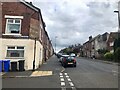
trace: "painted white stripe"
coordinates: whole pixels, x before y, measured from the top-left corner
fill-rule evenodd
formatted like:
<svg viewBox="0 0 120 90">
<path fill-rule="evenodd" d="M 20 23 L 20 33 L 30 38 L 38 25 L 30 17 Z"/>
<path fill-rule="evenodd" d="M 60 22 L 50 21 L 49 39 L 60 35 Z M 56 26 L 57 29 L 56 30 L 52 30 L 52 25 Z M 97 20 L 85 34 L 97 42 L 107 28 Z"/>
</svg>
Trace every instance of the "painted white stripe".
<svg viewBox="0 0 120 90">
<path fill-rule="evenodd" d="M 66 87 L 61 87 L 62 90 L 66 90 Z"/>
<path fill-rule="evenodd" d="M 69 77 L 67 74 L 66 78 Z"/>
<path fill-rule="evenodd" d="M 66 79 L 69 81 L 71 81 L 71 79 L 69 78 Z"/>
<path fill-rule="evenodd" d="M 60 75 L 63 75 L 61 72 Z"/>
<path fill-rule="evenodd" d="M 64 78 L 61 78 L 61 81 L 65 81 Z"/>
<path fill-rule="evenodd" d="M 62 77 L 64 76 L 59 76 Z"/>
<path fill-rule="evenodd" d="M 113 73 L 118 73 L 118 71 L 116 71 L 112 70 Z"/>
<path fill-rule="evenodd" d="M 63 73 L 67 76 L 69 75 L 67 73 Z"/>
<path fill-rule="evenodd" d="M 71 90 L 76 90 L 76 88 L 74 87 L 70 87 L 73 89 Z"/>
<path fill-rule="evenodd" d="M 71 82 L 69 82 L 70 86 L 74 86 L 75 85 Z"/>
<path fill-rule="evenodd" d="M 65 86 L 65 82 L 61 82 L 61 86 Z"/>
</svg>

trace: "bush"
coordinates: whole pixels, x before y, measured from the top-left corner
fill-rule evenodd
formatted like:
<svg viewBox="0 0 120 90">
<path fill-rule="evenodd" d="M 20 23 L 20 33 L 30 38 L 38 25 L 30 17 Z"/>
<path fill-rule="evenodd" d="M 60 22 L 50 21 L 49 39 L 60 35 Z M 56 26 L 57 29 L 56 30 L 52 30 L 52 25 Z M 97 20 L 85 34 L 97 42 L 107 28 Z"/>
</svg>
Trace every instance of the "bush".
<svg viewBox="0 0 120 90">
<path fill-rule="evenodd" d="M 109 60 L 113 60 L 114 55 L 112 54 L 114 53 L 107 52 L 104 56 L 105 59 Z"/>
<path fill-rule="evenodd" d="M 114 58 L 116 62 L 120 62 L 120 47 L 116 49 L 114 54 Z"/>
</svg>

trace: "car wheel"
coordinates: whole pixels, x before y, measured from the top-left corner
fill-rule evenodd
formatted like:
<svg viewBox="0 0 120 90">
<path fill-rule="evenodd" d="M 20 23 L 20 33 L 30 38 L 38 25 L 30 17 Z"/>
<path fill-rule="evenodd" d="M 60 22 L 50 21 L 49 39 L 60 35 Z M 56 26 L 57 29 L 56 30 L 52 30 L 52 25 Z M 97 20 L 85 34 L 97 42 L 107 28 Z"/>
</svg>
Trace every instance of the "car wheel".
<svg viewBox="0 0 120 90">
<path fill-rule="evenodd" d="M 76 67 L 76 64 L 73 66 Z"/>
<path fill-rule="evenodd" d="M 64 63 L 63 66 L 65 69 L 67 67 Z"/>
</svg>

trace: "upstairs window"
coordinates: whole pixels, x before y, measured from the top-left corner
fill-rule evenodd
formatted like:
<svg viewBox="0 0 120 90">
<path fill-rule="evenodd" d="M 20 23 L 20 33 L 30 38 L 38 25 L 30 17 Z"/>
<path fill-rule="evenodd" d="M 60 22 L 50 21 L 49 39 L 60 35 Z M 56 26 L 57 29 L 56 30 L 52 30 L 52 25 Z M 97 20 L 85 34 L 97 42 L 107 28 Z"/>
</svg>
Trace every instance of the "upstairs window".
<svg viewBox="0 0 120 90">
<path fill-rule="evenodd" d="M 8 34 L 12 33 L 19 34 L 21 30 L 21 20 L 19 19 L 7 19 L 6 28 L 6 33 L 10 33 Z"/>
<path fill-rule="evenodd" d="M 21 19 L 23 19 L 23 16 L 11 16 L 5 15 L 6 21 L 6 34 L 20 34 L 21 30 Z"/>
</svg>

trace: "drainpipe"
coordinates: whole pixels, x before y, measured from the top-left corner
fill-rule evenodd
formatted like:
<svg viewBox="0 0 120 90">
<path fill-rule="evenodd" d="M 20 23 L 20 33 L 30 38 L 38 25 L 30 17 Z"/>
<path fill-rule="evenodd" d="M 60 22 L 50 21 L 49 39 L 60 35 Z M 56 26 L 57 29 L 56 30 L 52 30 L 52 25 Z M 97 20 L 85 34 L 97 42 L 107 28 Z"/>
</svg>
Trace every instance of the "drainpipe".
<svg viewBox="0 0 120 90">
<path fill-rule="evenodd" d="M 34 55 L 33 66 L 33 71 L 35 71 L 35 63 L 36 51 L 36 39 L 35 37 L 34 49 Z"/>
</svg>

